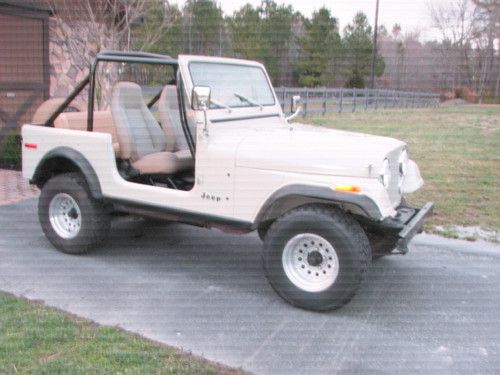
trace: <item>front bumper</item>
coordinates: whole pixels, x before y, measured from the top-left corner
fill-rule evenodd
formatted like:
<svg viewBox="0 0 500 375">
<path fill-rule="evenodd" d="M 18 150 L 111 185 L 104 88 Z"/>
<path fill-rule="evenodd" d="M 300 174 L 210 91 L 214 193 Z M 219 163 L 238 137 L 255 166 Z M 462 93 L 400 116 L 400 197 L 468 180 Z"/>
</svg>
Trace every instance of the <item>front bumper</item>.
<svg viewBox="0 0 500 375">
<path fill-rule="evenodd" d="M 416 209 L 405 205 L 398 208 L 397 211 L 397 215 L 393 218 L 388 218 L 384 220 L 377 225 L 377 232 L 394 238 L 396 244 L 395 249 L 400 253 L 404 254 L 408 252 L 408 244 L 415 235 L 421 232 L 426 218 L 432 215 L 434 204 L 433 202 L 428 202 L 421 209 Z"/>
<path fill-rule="evenodd" d="M 433 202 L 427 202 L 421 209 L 417 210 L 416 214 L 407 222 L 398 234 L 399 239 L 397 243 L 396 249 L 403 253 L 408 253 L 408 244 L 413 237 L 417 234 L 421 232 L 425 220 L 428 216 L 432 215 L 434 204 Z"/>
</svg>

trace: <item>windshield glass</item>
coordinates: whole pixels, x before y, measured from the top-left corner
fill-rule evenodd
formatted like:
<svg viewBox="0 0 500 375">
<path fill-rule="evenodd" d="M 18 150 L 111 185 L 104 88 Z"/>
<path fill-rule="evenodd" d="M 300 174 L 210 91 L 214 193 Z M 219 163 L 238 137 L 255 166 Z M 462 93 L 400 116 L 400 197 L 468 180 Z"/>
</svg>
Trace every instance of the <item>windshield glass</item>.
<svg viewBox="0 0 500 375">
<path fill-rule="evenodd" d="M 262 106 L 270 106 L 275 104 L 275 100 L 270 86 L 264 72 L 260 67 L 219 63 L 199 62 L 190 62 L 189 67 L 194 86 L 207 86 L 211 88 L 211 97 L 215 103 L 211 103 L 210 108 L 221 108 L 217 103 L 225 105 L 232 108 Z"/>
</svg>

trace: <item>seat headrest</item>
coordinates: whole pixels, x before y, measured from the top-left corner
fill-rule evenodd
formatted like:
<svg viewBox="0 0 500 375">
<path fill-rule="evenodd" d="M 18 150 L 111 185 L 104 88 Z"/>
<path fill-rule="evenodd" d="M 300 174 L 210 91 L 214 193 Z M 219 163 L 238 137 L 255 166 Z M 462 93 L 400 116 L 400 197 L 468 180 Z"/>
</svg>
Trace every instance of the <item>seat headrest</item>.
<svg viewBox="0 0 500 375">
<path fill-rule="evenodd" d="M 142 94 L 142 90 L 140 86 L 134 82 L 122 81 L 115 84 L 112 91 L 112 96 L 116 103 L 122 107 L 126 108 L 135 109 L 139 109 L 144 106 L 145 106 Z"/>
</svg>

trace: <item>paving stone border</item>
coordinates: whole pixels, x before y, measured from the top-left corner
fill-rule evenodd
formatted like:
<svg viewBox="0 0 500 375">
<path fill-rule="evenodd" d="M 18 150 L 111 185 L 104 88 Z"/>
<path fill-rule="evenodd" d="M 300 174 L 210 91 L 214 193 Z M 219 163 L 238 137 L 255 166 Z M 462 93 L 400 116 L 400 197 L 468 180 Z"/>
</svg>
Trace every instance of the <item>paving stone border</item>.
<svg viewBox="0 0 500 375">
<path fill-rule="evenodd" d="M 39 192 L 38 188 L 29 184 L 28 180 L 23 178 L 21 172 L 10 170 L 0 169 L 0 205 L 5 205 L 13 203 L 38 196 Z"/>
</svg>

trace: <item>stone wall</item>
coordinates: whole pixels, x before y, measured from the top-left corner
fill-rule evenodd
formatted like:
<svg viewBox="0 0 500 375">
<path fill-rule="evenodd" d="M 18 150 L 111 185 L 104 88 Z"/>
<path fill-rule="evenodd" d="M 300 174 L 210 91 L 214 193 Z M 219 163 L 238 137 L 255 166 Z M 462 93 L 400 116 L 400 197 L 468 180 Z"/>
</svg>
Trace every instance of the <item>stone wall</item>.
<svg viewBox="0 0 500 375">
<path fill-rule="evenodd" d="M 83 43 L 92 38 L 84 36 L 90 34 L 86 24 L 76 25 L 77 30 L 69 29 L 68 25 L 51 18 L 50 30 L 50 97 L 67 97 L 75 88 L 89 73 L 90 64 L 93 60 L 97 50 L 96 45 L 89 42 Z M 99 108 L 104 109 L 109 106 L 110 95 L 112 82 L 117 73 L 117 65 L 113 64 L 100 64 L 97 74 L 96 90 L 100 94 L 96 104 Z M 86 106 L 88 99 L 88 91 L 86 87 L 77 98 L 81 105 Z M 78 35 L 78 43 L 69 43 L 67 39 L 68 35 Z M 109 44 L 106 40 L 101 42 L 105 45 Z M 70 48 L 76 49 L 70 52 Z"/>
<path fill-rule="evenodd" d="M 81 67 L 81 62 L 74 61 L 74 59 L 65 40 L 65 33 L 56 21 L 53 18 L 50 22 L 50 49 L 49 54 L 50 58 L 50 97 L 67 97 L 81 81 L 85 78 L 89 71 L 89 67 Z M 79 97 L 80 100 L 87 101 L 88 92 L 85 89 Z"/>
</svg>

